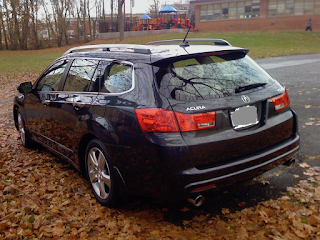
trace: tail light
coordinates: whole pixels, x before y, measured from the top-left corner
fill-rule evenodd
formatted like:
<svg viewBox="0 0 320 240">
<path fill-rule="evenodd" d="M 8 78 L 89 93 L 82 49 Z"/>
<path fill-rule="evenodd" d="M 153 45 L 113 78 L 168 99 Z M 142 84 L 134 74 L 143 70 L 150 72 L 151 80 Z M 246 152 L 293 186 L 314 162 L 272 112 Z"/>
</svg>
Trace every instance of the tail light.
<svg viewBox="0 0 320 240">
<path fill-rule="evenodd" d="M 181 131 L 183 132 L 192 131 L 211 128 L 215 128 L 215 112 L 204 113 L 198 114 L 187 114 L 175 112 L 170 110 L 158 109 L 151 108 L 149 109 L 136 109 L 135 112 L 141 128 L 145 131 L 152 132 L 177 132 Z"/>
<path fill-rule="evenodd" d="M 185 114 L 176 112 L 177 119 L 181 130 L 182 132 L 199 130 L 204 129 L 211 128 L 215 127 L 215 112 L 204 113 L 196 114 Z"/>
<path fill-rule="evenodd" d="M 281 95 L 273 98 L 271 100 L 273 103 L 276 111 L 279 111 L 289 106 L 290 105 L 290 101 L 289 96 L 286 89 L 285 88 L 285 92 Z"/>
</svg>

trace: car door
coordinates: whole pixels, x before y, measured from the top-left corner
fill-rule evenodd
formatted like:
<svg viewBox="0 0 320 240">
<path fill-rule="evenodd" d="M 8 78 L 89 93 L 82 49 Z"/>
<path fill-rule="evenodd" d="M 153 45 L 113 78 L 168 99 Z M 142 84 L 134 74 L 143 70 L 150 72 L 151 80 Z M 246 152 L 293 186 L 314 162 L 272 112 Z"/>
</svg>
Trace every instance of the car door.
<svg viewBox="0 0 320 240">
<path fill-rule="evenodd" d="M 85 59 L 79 58 L 72 61 L 70 68 L 66 76 L 64 84 L 61 91 L 57 93 L 55 101 L 52 105 L 51 113 L 53 132 L 53 139 L 55 143 L 55 149 L 60 153 L 74 162 L 78 160 L 77 155 L 79 142 L 86 129 L 82 123 L 85 121 L 90 106 L 99 93 L 90 91 L 94 85 L 95 79 L 93 81 L 92 79 L 97 68 L 99 60 L 91 59 Z"/>
<path fill-rule="evenodd" d="M 99 94 L 90 108 L 90 118 L 87 122 L 87 126 L 90 131 L 95 133 L 102 141 L 104 143 L 114 147 L 123 147 L 118 150 L 132 152 L 129 146 L 135 141 L 136 131 L 134 127 L 132 127 L 135 122 L 135 115 L 134 111 L 137 105 L 135 102 L 139 93 L 135 87 L 135 77 L 133 64 L 126 61 L 104 60 L 99 63 L 99 67 L 97 73 L 101 72 L 99 88 Z"/>
<path fill-rule="evenodd" d="M 55 100 L 57 96 L 57 92 L 61 83 L 61 80 L 69 61 L 65 59 L 60 59 L 47 68 L 44 72 L 40 77 L 34 86 L 32 92 L 26 95 L 25 99 L 26 119 L 26 123 L 33 136 L 37 139 L 34 140 L 46 145 L 51 148 L 53 147 L 52 140 L 51 110 L 52 104 Z"/>
</svg>

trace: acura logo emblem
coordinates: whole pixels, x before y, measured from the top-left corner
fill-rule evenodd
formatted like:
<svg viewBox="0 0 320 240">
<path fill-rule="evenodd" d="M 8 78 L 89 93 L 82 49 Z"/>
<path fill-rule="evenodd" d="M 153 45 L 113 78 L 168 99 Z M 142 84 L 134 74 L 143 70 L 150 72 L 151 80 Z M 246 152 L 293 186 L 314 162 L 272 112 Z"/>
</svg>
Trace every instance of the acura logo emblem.
<svg viewBox="0 0 320 240">
<path fill-rule="evenodd" d="M 250 102 L 250 98 L 246 95 L 242 95 L 241 98 L 243 102 L 248 103 Z"/>
</svg>

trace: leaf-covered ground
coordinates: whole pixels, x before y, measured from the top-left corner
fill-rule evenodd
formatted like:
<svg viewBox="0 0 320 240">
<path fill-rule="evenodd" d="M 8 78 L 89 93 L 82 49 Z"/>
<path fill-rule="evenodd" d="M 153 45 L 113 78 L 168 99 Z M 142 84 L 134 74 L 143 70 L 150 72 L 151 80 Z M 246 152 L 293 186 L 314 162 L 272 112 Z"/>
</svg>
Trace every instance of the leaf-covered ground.
<svg viewBox="0 0 320 240">
<path fill-rule="evenodd" d="M 280 199 L 260 202 L 252 207 L 233 212 L 227 208 L 216 209 L 220 214 L 205 214 L 200 210 L 195 210 L 192 206 L 182 205 L 177 214 L 185 214 L 192 211 L 190 219 L 183 220 L 181 224 L 175 224 L 166 220 L 165 215 L 168 210 L 164 204 L 159 207 L 155 205 L 128 207 L 121 207 L 115 210 L 103 207 L 96 202 L 86 180 L 68 165 L 44 149 L 24 149 L 20 143 L 18 132 L 14 128 L 12 119 L 12 100 L 18 83 L 32 79 L 36 79 L 34 75 L 21 75 L 17 77 L 0 76 L 0 212 L 0 239 L 146 239 L 280 239 L 320 239 L 320 168 L 301 164 L 305 171 L 305 175 L 310 177 L 306 180 L 301 180 L 299 184 L 294 187 L 288 187 L 286 192 Z"/>
</svg>

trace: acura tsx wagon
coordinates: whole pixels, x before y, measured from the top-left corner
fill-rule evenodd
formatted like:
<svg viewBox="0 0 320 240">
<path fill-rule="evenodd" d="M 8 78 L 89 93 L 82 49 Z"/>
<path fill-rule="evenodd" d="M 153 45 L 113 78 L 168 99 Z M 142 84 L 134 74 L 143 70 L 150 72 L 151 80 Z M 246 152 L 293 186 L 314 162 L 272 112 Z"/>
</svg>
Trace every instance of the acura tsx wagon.
<svg viewBox="0 0 320 240">
<path fill-rule="evenodd" d="M 248 49 L 232 46 L 224 40 L 200 39 L 201 43 L 189 44 L 185 41 L 179 45 L 173 41 L 157 42 L 146 45 L 91 45 L 73 48 L 57 59 L 45 70 L 35 82 L 26 82 L 19 85 L 13 108 L 15 125 L 20 134 L 22 145 L 29 148 L 37 142 L 70 163 L 87 177 L 96 198 L 101 204 L 112 207 L 129 194 L 146 196 L 164 200 L 174 201 L 198 196 L 208 191 L 222 188 L 233 183 L 254 177 L 292 159 L 299 149 L 299 136 L 297 132 L 297 115 L 291 108 L 287 89 L 268 74 L 247 55 Z"/>
</svg>

